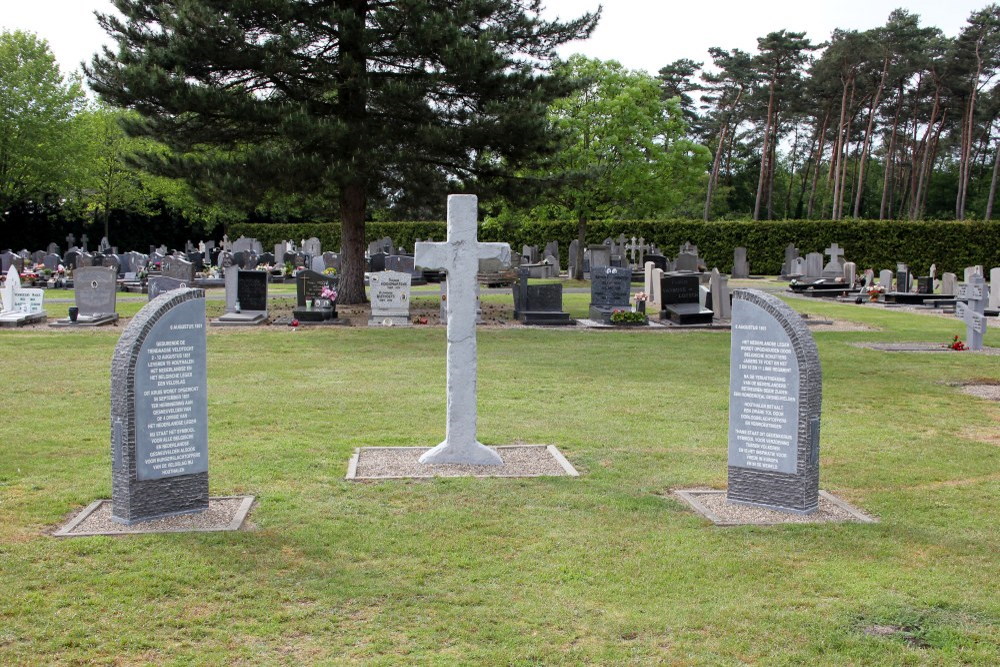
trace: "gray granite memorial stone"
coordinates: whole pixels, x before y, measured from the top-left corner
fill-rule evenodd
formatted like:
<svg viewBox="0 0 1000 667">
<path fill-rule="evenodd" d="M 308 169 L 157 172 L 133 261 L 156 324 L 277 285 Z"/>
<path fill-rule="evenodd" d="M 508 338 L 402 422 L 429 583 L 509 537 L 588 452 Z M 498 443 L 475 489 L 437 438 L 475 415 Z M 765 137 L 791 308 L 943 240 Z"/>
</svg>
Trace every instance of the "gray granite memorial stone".
<svg viewBox="0 0 1000 667">
<path fill-rule="evenodd" d="M 778 298 L 760 291 L 739 289 L 734 292 L 731 349 L 728 487 L 727 498 L 730 502 L 768 507 L 796 513 L 811 513 L 818 508 L 819 478 L 819 450 L 822 377 L 818 351 L 810 331 L 800 316 Z"/>
<path fill-rule="evenodd" d="M 166 293 L 146 305 L 129 323 L 116 346 L 111 371 L 112 518 L 118 522 L 129 524 L 160 517 L 203 511 L 208 508 L 208 456 L 205 292 L 197 289 L 182 289 Z"/>
<path fill-rule="evenodd" d="M 148 300 L 151 301 L 160 295 L 171 290 L 193 287 L 193 285 L 183 280 L 167 276 L 153 276 L 148 279 L 147 286 L 147 290 Z"/>
<path fill-rule="evenodd" d="M 179 280 L 187 286 L 193 286 L 195 278 L 196 270 L 195 264 L 179 257 L 171 256 L 163 259 L 161 266 L 161 275 Z"/>
<path fill-rule="evenodd" d="M 50 326 L 60 327 L 67 326 L 99 326 L 117 322 L 119 316 L 116 312 L 117 276 L 115 269 L 107 267 L 90 266 L 77 268 L 73 273 L 75 305 L 78 309 L 77 322 L 72 322 L 68 317 L 51 323 Z"/>
<path fill-rule="evenodd" d="M 734 262 L 731 277 L 734 279 L 747 279 L 750 275 L 750 266 L 747 257 L 747 249 L 744 247 L 737 247 L 734 251 Z"/>
</svg>

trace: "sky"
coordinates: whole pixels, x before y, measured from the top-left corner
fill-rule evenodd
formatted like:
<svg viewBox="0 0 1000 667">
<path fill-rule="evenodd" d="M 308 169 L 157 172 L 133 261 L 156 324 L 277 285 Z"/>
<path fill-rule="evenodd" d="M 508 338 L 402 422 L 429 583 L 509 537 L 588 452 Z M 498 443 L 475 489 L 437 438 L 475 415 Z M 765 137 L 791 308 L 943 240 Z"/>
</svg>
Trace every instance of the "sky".
<svg viewBox="0 0 1000 667">
<path fill-rule="evenodd" d="M 564 56 L 579 52 L 595 58 L 617 60 L 627 67 L 655 74 L 664 65 L 682 57 L 709 63 L 707 48 L 714 46 L 755 51 L 757 38 L 775 30 L 805 31 L 815 43 L 826 40 L 834 28 L 865 29 L 882 24 L 893 9 L 902 7 L 921 16 L 923 24 L 939 27 L 949 36 L 956 35 L 971 12 L 990 4 L 985 0 L 684 0 L 605 0 L 602 19 L 591 40 L 569 44 L 560 53 Z M 0 0 L 0 30 L 20 29 L 32 31 L 46 39 L 65 73 L 74 70 L 109 41 L 92 16 L 95 10 L 105 12 L 113 9 L 110 0 Z M 598 7 L 598 0 L 547 0 L 545 14 L 549 18 L 572 18 Z"/>
</svg>

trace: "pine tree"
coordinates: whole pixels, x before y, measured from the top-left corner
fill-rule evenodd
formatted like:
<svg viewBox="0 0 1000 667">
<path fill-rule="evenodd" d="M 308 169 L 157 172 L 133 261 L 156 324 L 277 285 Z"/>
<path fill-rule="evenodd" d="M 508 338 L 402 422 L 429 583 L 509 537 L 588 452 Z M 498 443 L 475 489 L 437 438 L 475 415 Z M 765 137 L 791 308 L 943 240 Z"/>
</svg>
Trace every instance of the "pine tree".
<svg viewBox="0 0 1000 667">
<path fill-rule="evenodd" d="M 117 52 L 106 49 L 85 69 L 95 91 L 112 104 L 137 110 L 142 120 L 128 125 L 130 134 L 150 136 L 173 148 L 174 159 L 148 159 L 144 166 L 164 175 L 183 176 L 196 185 L 246 194 L 273 191 L 328 195 L 338 203 L 342 232 L 343 268 L 340 293 L 344 304 L 364 301 L 364 231 L 368 200 L 379 197 L 395 175 L 423 166 L 437 167 L 455 178 L 493 177 L 499 167 L 516 166 L 547 146 L 545 115 L 548 103 L 567 92 L 565 83 L 548 72 L 557 45 L 590 36 L 600 12 L 565 22 L 540 19 L 541 0 L 397 0 L 167 0 L 151 3 L 135 0 L 113 0 L 122 16 L 98 15 L 102 27 L 117 41 Z"/>
</svg>

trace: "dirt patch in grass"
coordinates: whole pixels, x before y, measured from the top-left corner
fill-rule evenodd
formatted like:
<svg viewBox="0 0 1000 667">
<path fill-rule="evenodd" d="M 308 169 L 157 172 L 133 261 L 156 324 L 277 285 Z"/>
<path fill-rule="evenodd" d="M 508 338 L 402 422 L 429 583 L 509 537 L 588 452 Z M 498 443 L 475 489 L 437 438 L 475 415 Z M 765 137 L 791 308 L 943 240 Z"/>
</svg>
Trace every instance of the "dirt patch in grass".
<svg viewBox="0 0 1000 667">
<path fill-rule="evenodd" d="M 900 640 L 909 645 L 916 648 L 928 648 L 930 645 L 916 634 L 919 629 L 906 626 L 875 624 L 864 627 L 862 631 L 869 636 L 879 637 Z"/>
</svg>

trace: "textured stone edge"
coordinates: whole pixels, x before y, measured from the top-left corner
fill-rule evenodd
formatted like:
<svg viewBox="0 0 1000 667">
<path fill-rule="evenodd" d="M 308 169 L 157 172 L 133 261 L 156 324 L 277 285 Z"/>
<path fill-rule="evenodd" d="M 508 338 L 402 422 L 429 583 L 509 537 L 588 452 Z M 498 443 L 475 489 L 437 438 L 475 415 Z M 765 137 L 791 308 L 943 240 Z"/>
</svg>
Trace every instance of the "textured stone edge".
<svg viewBox="0 0 1000 667">
<path fill-rule="evenodd" d="M 785 522 L 737 522 L 724 520 L 711 511 L 696 498 L 701 495 L 726 495 L 726 490 L 706 489 L 690 489 L 686 490 L 675 490 L 671 493 L 682 500 L 696 512 L 709 520 L 716 526 L 766 526 L 789 525 Z M 877 519 L 866 514 L 847 502 L 824 490 L 819 490 L 817 495 L 846 511 L 854 521 L 798 521 L 791 525 L 831 523 L 862 523 L 867 524 L 878 523 Z M 757 506 L 778 511 L 788 511 L 773 507 L 749 503 L 737 503 L 744 505 Z M 799 512 L 789 512 L 798 516 L 810 516 Z"/>
<path fill-rule="evenodd" d="M 440 477 L 444 479 L 475 478 L 485 479 L 489 478 L 508 479 L 546 477 L 580 477 L 579 473 L 554 445 L 524 444 L 526 445 L 506 445 L 492 447 L 497 450 L 523 448 L 535 448 L 544 447 L 549 455 L 553 457 L 566 474 L 560 475 L 544 474 L 499 475 L 495 474 L 455 475 L 444 476 L 432 475 L 415 476 L 407 475 L 369 477 L 357 476 L 357 468 L 362 450 L 415 450 L 430 451 L 430 447 L 399 447 L 395 446 L 355 448 L 349 461 L 345 479 L 351 481 L 370 481 L 416 479 L 434 479 Z"/>
<path fill-rule="evenodd" d="M 107 532 L 74 532 L 75 528 L 105 503 L 111 504 L 111 499 L 101 499 L 94 501 L 78 513 L 75 517 L 52 533 L 52 537 L 63 538 L 98 536 L 112 536 L 116 537 L 134 535 L 176 533 L 205 532 L 225 532 L 238 531 L 246 520 L 253 505 L 256 500 L 256 496 L 223 496 L 219 497 L 210 497 L 209 501 L 243 499 L 231 522 L 224 527 L 206 528 L 192 528 L 188 529 L 178 528 L 162 530 L 151 530 L 142 528 L 142 521 L 128 526 L 129 531 Z"/>
</svg>

